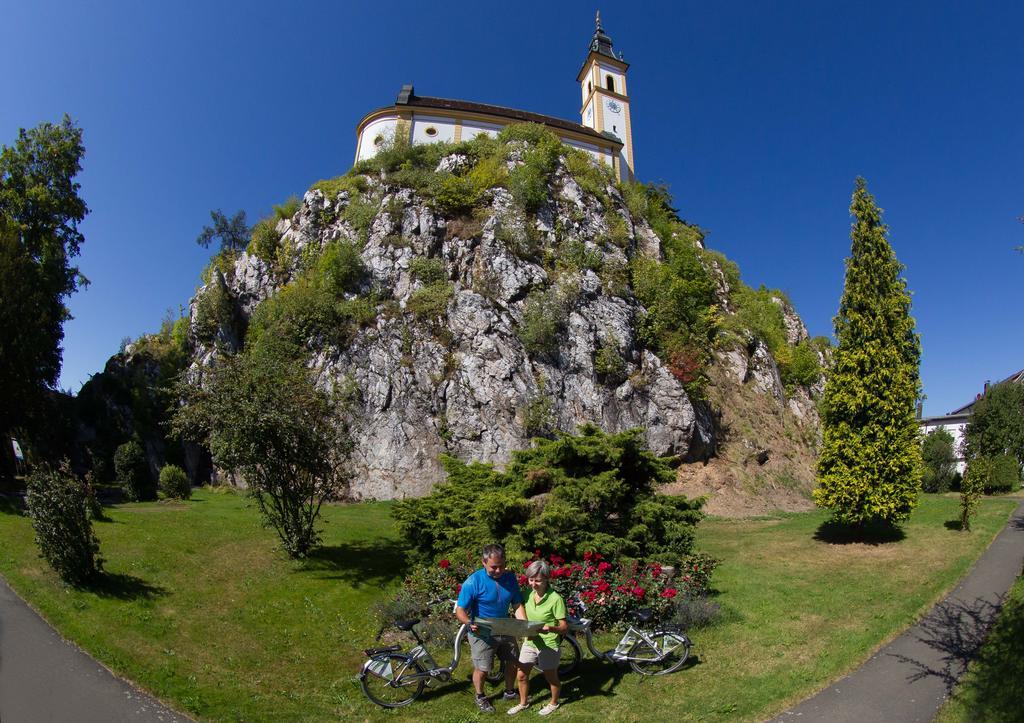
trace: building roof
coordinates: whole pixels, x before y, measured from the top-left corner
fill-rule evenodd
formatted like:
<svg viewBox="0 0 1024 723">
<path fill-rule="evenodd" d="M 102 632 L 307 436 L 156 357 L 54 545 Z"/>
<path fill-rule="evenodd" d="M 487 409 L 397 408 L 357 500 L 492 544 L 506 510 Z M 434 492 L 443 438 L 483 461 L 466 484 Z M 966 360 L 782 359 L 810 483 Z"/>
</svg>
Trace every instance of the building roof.
<svg viewBox="0 0 1024 723">
<path fill-rule="evenodd" d="M 581 80 L 592 56 L 597 55 L 611 61 L 613 66 L 617 66 L 624 72 L 630 65 L 624 61 L 621 52 L 617 55 L 613 49 L 612 39 L 605 33 L 601 23 L 599 10 L 595 17 L 596 29 L 588 48 L 588 54 L 577 76 L 577 81 Z"/>
<path fill-rule="evenodd" d="M 396 100 L 396 108 L 408 107 L 427 109 L 434 109 L 490 115 L 513 121 L 537 123 L 591 137 L 605 145 L 622 146 L 624 142 L 608 131 L 600 133 L 593 129 L 570 121 L 537 113 L 493 105 L 460 100 L 420 96 L 415 95 L 411 85 L 404 85 Z"/>
<path fill-rule="evenodd" d="M 1024 383 L 1024 368 L 1002 380 L 995 383 L 992 387 L 1007 383 Z M 950 412 L 949 415 L 970 414 L 974 405 L 982 398 L 983 394 L 978 394 L 974 400 L 967 404 Z M 990 385 L 986 382 L 985 391 L 989 389 Z"/>
</svg>

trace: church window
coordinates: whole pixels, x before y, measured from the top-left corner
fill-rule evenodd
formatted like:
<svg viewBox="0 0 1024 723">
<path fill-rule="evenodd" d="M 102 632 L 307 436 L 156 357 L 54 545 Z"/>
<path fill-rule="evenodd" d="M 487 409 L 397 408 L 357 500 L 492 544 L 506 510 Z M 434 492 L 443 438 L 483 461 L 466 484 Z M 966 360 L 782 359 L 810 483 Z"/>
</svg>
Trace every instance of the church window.
<svg viewBox="0 0 1024 723">
<path fill-rule="evenodd" d="M 614 83 L 614 77 L 609 73 L 606 77 L 606 83 L 607 89 L 613 91 L 615 90 Z"/>
<path fill-rule="evenodd" d="M 433 126 L 428 126 L 425 130 L 426 135 L 432 137 L 436 136 L 438 132 L 437 128 Z"/>
<path fill-rule="evenodd" d="M 588 87 L 587 85 L 588 93 L 590 93 L 592 92 L 592 82 L 588 81 Z"/>
<path fill-rule="evenodd" d="M 384 143 L 384 139 L 385 140 L 383 135 L 378 134 L 374 139 L 374 143 L 376 146 L 380 146 Z"/>
</svg>

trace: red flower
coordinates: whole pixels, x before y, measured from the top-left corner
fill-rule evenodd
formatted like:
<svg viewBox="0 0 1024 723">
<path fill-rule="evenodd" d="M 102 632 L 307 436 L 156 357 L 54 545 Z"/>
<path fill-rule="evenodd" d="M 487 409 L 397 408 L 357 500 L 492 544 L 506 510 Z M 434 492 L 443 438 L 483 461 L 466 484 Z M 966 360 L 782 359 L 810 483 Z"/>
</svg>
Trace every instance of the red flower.
<svg viewBox="0 0 1024 723">
<path fill-rule="evenodd" d="M 455 591 L 457 594 L 461 591 L 462 585 L 461 583 L 456 585 Z"/>
<path fill-rule="evenodd" d="M 595 569 L 593 566 L 589 566 L 585 569 L 584 574 L 584 578 L 588 579 L 592 576 L 595 571 Z"/>
<path fill-rule="evenodd" d="M 450 561 L 447 559 L 442 559 L 438 564 L 438 565 L 441 569 L 446 570 L 450 567 Z"/>
<path fill-rule="evenodd" d="M 561 565 L 564 563 L 564 559 L 556 554 L 552 554 L 549 559 L 552 565 Z"/>
<path fill-rule="evenodd" d="M 643 598 L 645 594 L 645 590 L 641 587 L 638 586 L 633 588 L 632 592 L 635 597 L 639 598 Z"/>
<path fill-rule="evenodd" d="M 518 574 L 517 576 L 518 584 L 522 587 L 528 584 L 528 578 L 523 574 Z"/>
<path fill-rule="evenodd" d="M 598 574 L 601 575 L 605 572 L 609 570 L 613 567 L 610 563 L 604 562 L 600 562 L 597 567 Z"/>
<path fill-rule="evenodd" d="M 660 564 L 655 563 L 651 565 L 651 574 L 652 578 L 658 578 L 662 573 L 662 568 Z"/>
<path fill-rule="evenodd" d="M 674 588 L 667 588 L 659 595 L 663 598 L 674 598 L 677 594 L 677 590 Z"/>
<path fill-rule="evenodd" d="M 593 554 L 593 559 L 598 561 L 603 559 L 603 556 L 599 553 L 594 552 L 596 553 Z"/>
<path fill-rule="evenodd" d="M 617 591 L 621 593 L 627 593 L 631 590 L 630 586 L 626 585 L 618 585 L 616 588 Z"/>
<path fill-rule="evenodd" d="M 602 593 L 606 592 L 611 588 L 608 582 L 604 580 L 600 580 L 595 586 L 595 590 Z"/>
<path fill-rule="evenodd" d="M 541 555 L 541 550 L 539 549 L 535 549 L 534 553 L 534 557 L 535 559 L 540 557 Z"/>
<path fill-rule="evenodd" d="M 590 561 L 592 558 L 594 554 L 592 551 L 585 551 L 583 557 L 585 561 Z"/>
</svg>

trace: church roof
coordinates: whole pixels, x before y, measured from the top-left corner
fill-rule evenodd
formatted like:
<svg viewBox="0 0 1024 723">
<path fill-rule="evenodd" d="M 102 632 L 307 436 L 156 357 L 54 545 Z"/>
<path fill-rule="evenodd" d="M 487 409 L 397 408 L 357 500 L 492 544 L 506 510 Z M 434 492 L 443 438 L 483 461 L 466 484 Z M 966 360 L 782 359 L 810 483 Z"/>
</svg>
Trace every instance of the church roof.
<svg viewBox="0 0 1024 723">
<path fill-rule="evenodd" d="M 537 123 L 591 137 L 603 143 L 621 147 L 624 142 L 609 132 L 598 132 L 591 128 L 564 119 L 526 111 L 488 104 L 453 99 L 419 96 L 415 95 L 411 86 L 403 86 L 396 101 L 396 107 L 407 107 L 427 109 L 435 109 L 495 116 L 513 121 Z"/>
</svg>

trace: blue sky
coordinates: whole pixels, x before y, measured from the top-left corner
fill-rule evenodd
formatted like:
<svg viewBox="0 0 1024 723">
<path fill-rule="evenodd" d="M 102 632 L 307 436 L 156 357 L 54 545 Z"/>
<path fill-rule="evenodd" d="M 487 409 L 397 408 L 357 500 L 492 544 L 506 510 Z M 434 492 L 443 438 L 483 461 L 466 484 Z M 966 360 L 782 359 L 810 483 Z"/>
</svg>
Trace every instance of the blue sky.
<svg viewBox="0 0 1024 723">
<path fill-rule="evenodd" d="M 842 288 L 844 259 L 849 251 L 849 200 L 856 175 L 863 175 L 885 213 L 892 243 L 906 270 L 922 344 L 925 414 L 941 414 L 971 399 L 987 379 L 997 380 L 1024 366 L 1024 339 L 1020 325 L 1024 256 L 1013 250 L 1024 238 L 1024 101 L 1022 85 L 1024 6 L 1020 3 L 789 2 L 604 4 L 604 27 L 631 64 L 629 75 L 637 177 L 669 184 L 684 218 L 707 229 L 709 245 L 738 262 L 746 283 L 780 288 L 789 294 L 813 334 L 829 335 Z M 344 173 L 353 161 L 356 123 L 369 110 L 392 103 L 402 83 L 415 82 L 417 93 L 507 105 L 579 121 L 579 94 L 575 79 L 593 30 L 594 3 L 525 1 L 479 6 L 421 3 L 17 2 L 0 1 L 0 66 L 6 69 L 0 100 L 0 143 L 13 143 L 18 130 L 69 113 L 84 128 L 87 153 L 79 182 L 92 212 L 82 227 L 87 239 L 78 263 L 93 284 L 70 299 L 61 387 L 74 391 L 116 351 L 121 339 L 157 329 L 166 312 L 187 304 L 209 254 L 193 242 L 214 208 L 245 209 L 252 221 L 319 179 Z"/>
</svg>

